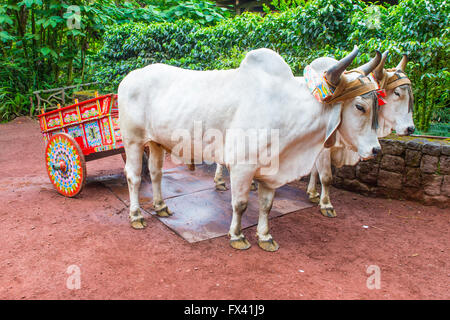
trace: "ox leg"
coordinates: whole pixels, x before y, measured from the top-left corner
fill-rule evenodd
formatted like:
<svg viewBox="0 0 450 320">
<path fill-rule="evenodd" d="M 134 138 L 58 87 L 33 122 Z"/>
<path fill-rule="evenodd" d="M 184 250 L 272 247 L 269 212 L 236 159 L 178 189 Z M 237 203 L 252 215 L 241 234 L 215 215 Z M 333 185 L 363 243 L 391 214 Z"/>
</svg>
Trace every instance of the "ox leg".
<svg viewBox="0 0 450 320">
<path fill-rule="evenodd" d="M 126 176 L 129 190 L 130 204 L 130 214 L 129 212 L 131 226 L 135 229 L 141 229 L 145 228 L 147 224 L 140 210 L 139 199 L 139 190 L 141 182 L 142 159 L 143 153 L 143 146 L 134 143 L 132 144 L 126 145 L 125 151 L 126 153 L 126 162 L 124 171 Z"/>
<path fill-rule="evenodd" d="M 232 196 L 232 205 L 233 213 L 230 228 L 228 235 L 230 236 L 230 244 L 234 249 L 244 250 L 250 248 L 250 244 L 242 232 L 242 227 L 241 223 L 243 214 L 247 207 L 251 183 L 254 173 L 254 171 L 247 168 L 231 167 L 230 170 L 231 192 Z"/>
<path fill-rule="evenodd" d="M 307 192 L 309 199 L 312 203 L 319 203 L 320 196 L 316 189 L 317 185 L 318 172 L 315 164 L 314 163 L 310 176 L 309 183 L 307 188 Z"/>
<path fill-rule="evenodd" d="M 195 171 L 195 164 L 193 163 L 188 164 L 186 165 L 189 170 L 191 171 Z"/>
<path fill-rule="evenodd" d="M 217 164 L 216 167 L 215 175 L 214 179 L 215 185 L 215 189 L 219 191 L 224 191 L 229 190 L 227 189 L 225 181 L 223 177 L 223 170 L 224 166 L 220 164 Z"/>
<path fill-rule="evenodd" d="M 223 170 L 224 166 L 217 163 L 215 175 L 214 179 L 215 185 L 216 190 L 220 191 L 224 191 L 229 190 L 227 189 L 225 181 L 223 177 Z M 252 181 L 250 190 L 252 191 L 256 191 L 258 188 L 258 187 L 257 183 L 253 180 Z"/>
<path fill-rule="evenodd" d="M 266 251 L 273 252 L 278 250 L 279 246 L 277 242 L 273 240 L 273 239 L 269 232 L 269 223 L 268 218 L 273 202 L 275 191 L 275 189 L 269 188 L 263 183 L 259 183 L 258 195 L 259 199 L 259 218 L 257 227 L 257 231 L 258 243 L 259 247 Z"/>
<path fill-rule="evenodd" d="M 322 215 L 326 216 L 331 218 L 336 217 L 336 213 L 330 200 L 330 188 L 332 181 L 331 159 L 329 153 L 327 153 L 326 156 L 320 158 L 316 164 L 319 174 L 322 187 L 319 205 Z"/>
<path fill-rule="evenodd" d="M 153 203 L 154 209 L 157 215 L 161 217 L 169 217 L 172 213 L 168 208 L 164 201 L 162 197 L 161 185 L 162 175 L 162 169 L 164 157 L 164 150 L 161 146 L 154 142 L 149 142 L 149 170 L 152 182 L 153 198 Z"/>
</svg>

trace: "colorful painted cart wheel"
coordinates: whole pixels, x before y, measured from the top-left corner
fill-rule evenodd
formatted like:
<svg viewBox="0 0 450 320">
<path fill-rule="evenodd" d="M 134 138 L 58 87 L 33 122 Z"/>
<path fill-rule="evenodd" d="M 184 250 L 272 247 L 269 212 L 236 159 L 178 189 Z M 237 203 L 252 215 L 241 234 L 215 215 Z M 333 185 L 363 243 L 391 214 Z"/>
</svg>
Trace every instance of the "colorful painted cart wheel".
<svg viewBox="0 0 450 320">
<path fill-rule="evenodd" d="M 60 133 L 52 136 L 47 145 L 45 153 L 46 166 L 49 177 L 56 190 L 61 194 L 67 197 L 74 197 L 79 193 L 85 184 L 86 176 L 86 170 L 85 159 L 80 147 L 73 137 L 64 133 Z"/>
</svg>

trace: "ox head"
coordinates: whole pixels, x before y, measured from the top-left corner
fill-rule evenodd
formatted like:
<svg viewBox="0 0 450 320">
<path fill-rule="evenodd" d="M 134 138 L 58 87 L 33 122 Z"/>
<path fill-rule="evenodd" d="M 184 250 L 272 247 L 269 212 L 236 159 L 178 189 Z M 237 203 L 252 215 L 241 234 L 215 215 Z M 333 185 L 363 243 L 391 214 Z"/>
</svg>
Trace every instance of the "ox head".
<svg viewBox="0 0 450 320">
<path fill-rule="evenodd" d="M 396 68 L 385 70 L 384 66 L 388 53 L 387 51 L 382 54 L 382 59 L 379 65 L 374 69 L 373 74 L 376 79 L 382 88 L 386 90 L 386 104 L 380 108 L 379 118 L 384 120 L 385 126 L 384 133 L 380 131 L 380 137 L 389 134 L 392 128 L 395 130 L 398 135 L 408 135 L 413 133 L 415 129 L 413 118 L 413 109 L 414 99 L 410 82 L 407 78 L 404 72 L 407 62 L 407 56 L 403 55 L 402 59 Z"/>
<path fill-rule="evenodd" d="M 378 99 L 375 91 L 365 92 L 363 86 L 360 95 L 357 89 L 346 94 L 346 85 L 351 85 L 370 82 L 370 80 L 361 73 L 369 73 L 378 65 L 381 59 L 381 53 L 377 51 L 375 57 L 366 64 L 359 68 L 364 72 L 344 72 L 358 54 L 358 48 L 355 46 L 354 50 L 347 56 L 333 65 L 326 71 L 325 76 L 330 85 L 336 88 L 335 93 L 337 93 L 340 89 L 343 90 L 341 101 L 332 104 L 332 115 L 328 124 L 325 145 L 327 147 L 334 145 L 337 131 L 347 146 L 351 146 L 364 159 L 368 159 L 373 157 L 382 150 L 377 138 L 376 130 L 378 125 Z"/>
</svg>

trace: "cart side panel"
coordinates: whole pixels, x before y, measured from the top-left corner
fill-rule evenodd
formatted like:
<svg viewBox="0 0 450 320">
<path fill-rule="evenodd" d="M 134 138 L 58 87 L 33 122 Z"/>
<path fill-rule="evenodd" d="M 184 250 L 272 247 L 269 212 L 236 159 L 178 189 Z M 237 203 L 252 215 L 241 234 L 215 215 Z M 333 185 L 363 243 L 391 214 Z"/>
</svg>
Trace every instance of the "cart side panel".
<svg viewBox="0 0 450 320">
<path fill-rule="evenodd" d="M 72 136 L 79 145 L 82 150 L 86 148 L 87 144 L 86 142 L 86 138 L 84 134 L 83 126 L 81 125 L 74 125 L 76 126 L 68 127 L 67 129 L 67 133 Z"/>
<path fill-rule="evenodd" d="M 102 143 L 102 137 L 100 128 L 99 124 L 97 120 L 93 120 L 95 121 L 86 122 L 84 125 L 84 129 L 86 137 L 87 143 L 87 147 L 89 148 L 93 148 L 101 145 Z"/>
<path fill-rule="evenodd" d="M 55 135 L 61 133 L 67 133 L 65 129 L 63 128 L 59 128 L 61 129 L 52 130 L 54 131 L 49 132 L 49 138 L 50 138 Z"/>
<path fill-rule="evenodd" d="M 112 96 L 111 111 L 111 116 L 117 118 L 118 118 L 118 98 L 117 94 L 115 94 Z"/>
<path fill-rule="evenodd" d="M 47 127 L 49 130 L 55 128 L 62 126 L 59 113 L 53 113 L 53 114 L 46 116 Z"/>
<path fill-rule="evenodd" d="M 119 124 L 118 118 L 115 118 L 111 117 L 112 123 L 113 124 L 114 136 L 116 143 L 116 145 L 119 149 L 119 147 L 123 147 L 123 143 L 120 129 Z"/>
<path fill-rule="evenodd" d="M 112 133 L 112 129 L 110 125 L 109 117 L 105 117 L 100 120 L 103 138 L 103 145 L 111 145 L 114 143 Z"/>
<path fill-rule="evenodd" d="M 77 107 L 73 107 L 73 108 L 66 109 L 62 111 L 63 124 L 66 125 L 79 122 L 80 121 L 79 116 L 77 109 Z"/>
<path fill-rule="evenodd" d="M 121 148 L 123 147 L 123 143 L 120 129 L 119 125 L 119 121 L 118 116 L 119 118 L 118 102 L 118 98 L 117 94 L 113 94 L 115 95 L 112 95 L 111 110 L 111 119 L 112 129 L 114 133 L 114 137 L 115 143 L 117 148 Z"/>
<path fill-rule="evenodd" d="M 98 113 L 98 107 L 96 101 L 93 101 L 93 102 L 80 106 L 80 109 L 81 119 L 84 120 L 100 115 Z"/>
<path fill-rule="evenodd" d="M 111 104 L 111 95 L 107 95 L 100 99 L 99 104 L 100 102 L 101 110 L 101 114 L 110 114 Z"/>
</svg>

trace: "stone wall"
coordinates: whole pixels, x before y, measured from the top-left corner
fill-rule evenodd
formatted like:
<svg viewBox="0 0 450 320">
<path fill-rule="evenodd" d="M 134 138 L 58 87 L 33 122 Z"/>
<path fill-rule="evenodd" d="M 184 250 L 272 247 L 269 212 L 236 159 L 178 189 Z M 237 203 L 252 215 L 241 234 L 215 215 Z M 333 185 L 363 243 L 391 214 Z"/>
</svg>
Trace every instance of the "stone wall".
<svg viewBox="0 0 450 320">
<path fill-rule="evenodd" d="M 372 160 L 359 162 L 356 166 L 346 166 L 334 169 L 333 184 L 338 187 L 368 195 L 419 201 L 428 205 L 436 205 L 447 208 L 450 203 L 450 139 L 443 140 L 412 137 L 401 138 L 390 136 L 385 139 L 379 139 L 382 147 L 382 153 Z"/>
</svg>

